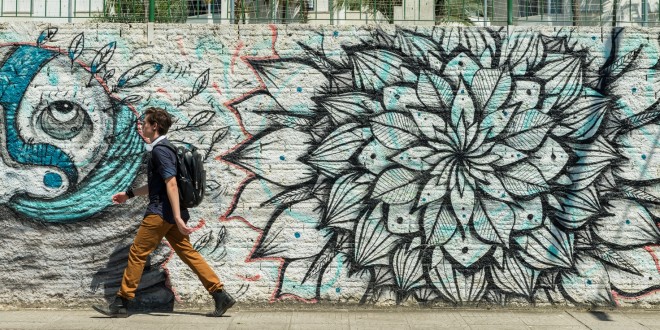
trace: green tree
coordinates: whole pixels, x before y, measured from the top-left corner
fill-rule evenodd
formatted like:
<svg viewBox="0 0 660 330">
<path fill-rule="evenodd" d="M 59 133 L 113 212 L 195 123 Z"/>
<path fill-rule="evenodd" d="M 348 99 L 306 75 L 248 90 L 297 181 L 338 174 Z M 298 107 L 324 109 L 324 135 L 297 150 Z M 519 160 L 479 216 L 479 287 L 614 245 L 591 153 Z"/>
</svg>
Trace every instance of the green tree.
<svg viewBox="0 0 660 330">
<path fill-rule="evenodd" d="M 474 25 L 468 17 L 473 17 L 483 15 L 483 3 L 479 0 L 435 0 L 435 21 L 437 24 L 442 23 L 460 23 L 466 25 Z M 369 13 L 378 13 L 384 17 L 387 22 L 394 23 L 394 6 L 405 6 L 405 1 L 418 1 L 416 0 L 335 0 L 334 10 L 338 10 L 343 8 L 354 11 L 359 10 Z"/>
<path fill-rule="evenodd" d="M 103 16 L 101 21 L 112 22 L 128 23 L 135 22 L 147 22 L 149 13 L 149 0 L 107 0 Z M 155 0 L 155 21 L 163 23 L 185 23 L 188 15 L 187 0 Z"/>
</svg>

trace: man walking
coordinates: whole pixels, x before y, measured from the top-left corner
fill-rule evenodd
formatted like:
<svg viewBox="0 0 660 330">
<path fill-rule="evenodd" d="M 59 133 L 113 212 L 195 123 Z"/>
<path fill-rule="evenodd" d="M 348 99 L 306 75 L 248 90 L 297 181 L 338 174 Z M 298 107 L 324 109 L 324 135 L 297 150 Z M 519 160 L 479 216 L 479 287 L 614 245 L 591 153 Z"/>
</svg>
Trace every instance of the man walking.
<svg viewBox="0 0 660 330">
<path fill-rule="evenodd" d="M 235 301 L 223 288 L 223 284 L 201 255 L 193 248 L 189 240 L 189 234 L 193 231 L 186 223 L 190 217 L 187 209 L 180 207 L 176 177 L 177 171 L 177 158 L 174 152 L 163 144 L 167 143 L 166 135 L 172 123 L 171 117 L 165 110 L 158 108 L 150 108 L 145 111 L 142 129 L 143 136 L 150 142 L 151 159 L 148 164 L 148 183 L 144 186 L 115 194 L 112 198 L 113 204 L 120 204 L 135 196 L 149 195 L 149 202 L 144 217 L 130 250 L 120 289 L 114 301 L 108 306 L 93 305 L 93 308 L 99 312 L 112 317 L 127 317 L 127 301 L 133 299 L 142 275 L 144 265 L 149 254 L 154 251 L 164 236 L 180 258 L 193 270 L 215 301 L 215 310 L 207 315 L 218 317 L 223 315 L 225 311 L 234 305 Z"/>
</svg>

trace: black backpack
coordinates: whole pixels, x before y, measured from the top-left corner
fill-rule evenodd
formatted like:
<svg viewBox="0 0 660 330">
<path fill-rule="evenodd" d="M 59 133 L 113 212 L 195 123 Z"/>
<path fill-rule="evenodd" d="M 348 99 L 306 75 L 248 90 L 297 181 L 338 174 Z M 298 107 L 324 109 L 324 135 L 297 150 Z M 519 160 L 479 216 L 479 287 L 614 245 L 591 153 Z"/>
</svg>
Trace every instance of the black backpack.
<svg viewBox="0 0 660 330">
<path fill-rule="evenodd" d="M 177 160 L 177 173 L 176 177 L 180 200 L 181 207 L 186 208 L 190 208 L 198 206 L 203 199 L 205 188 L 205 171 L 203 165 L 203 158 L 196 147 L 192 146 L 191 150 L 182 146 L 176 147 L 166 140 L 158 144 L 167 147 L 175 153 Z"/>
</svg>

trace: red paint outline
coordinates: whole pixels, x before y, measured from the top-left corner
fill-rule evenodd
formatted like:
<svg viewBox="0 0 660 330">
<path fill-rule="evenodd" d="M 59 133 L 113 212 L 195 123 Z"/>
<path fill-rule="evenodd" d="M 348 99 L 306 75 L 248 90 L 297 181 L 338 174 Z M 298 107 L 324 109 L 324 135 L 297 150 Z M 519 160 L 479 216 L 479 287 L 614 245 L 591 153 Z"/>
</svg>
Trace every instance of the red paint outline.
<svg viewBox="0 0 660 330">
<path fill-rule="evenodd" d="M 639 295 L 629 296 L 624 296 L 617 293 L 616 291 L 612 290 L 611 291 L 615 305 L 619 308 L 622 300 L 629 301 L 638 301 L 643 298 L 649 296 L 654 295 L 660 292 L 660 289 L 655 289 L 648 292 Z M 655 251 L 653 251 L 652 247 L 660 247 L 660 245 L 656 244 L 648 245 L 642 248 L 647 251 L 651 256 L 655 264 L 656 269 L 660 275 L 660 261 Z"/>
<path fill-rule="evenodd" d="M 263 230 L 254 226 L 247 220 L 240 215 L 230 216 L 237 204 L 239 198 L 248 183 L 257 177 L 254 173 L 240 166 L 224 160 L 223 157 L 233 152 L 253 139 L 253 135 L 247 131 L 240 114 L 232 105 L 243 101 L 252 96 L 254 93 L 267 90 L 266 85 L 259 75 L 255 68 L 251 66 L 249 60 L 275 60 L 280 58 L 275 48 L 278 35 L 276 25 L 272 24 L 269 27 L 272 33 L 272 43 L 271 47 L 273 54 L 268 56 L 257 57 L 247 56 L 240 56 L 241 61 L 243 61 L 253 73 L 259 84 L 259 86 L 236 98 L 226 101 L 224 104 L 236 118 L 241 131 L 246 136 L 243 140 L 230 149 L 215 158 L 215 159 L 243 172 L 246 176 L 239 184 L 225 213 L 220 216 L 218 220 L 221 222 L 240 221 L 259 234 L 252 248 L 244 262 L 248 263 L 262 261 L 272 261 L 279 262 L 278 271 L 278 277 L 274 290 L 271 294 L 270 302 L 291 298 L 307 303 L 316 303 L 318 299 L 307 299 L 291 294 L 277 294 L 281 286 L 283 272 L 282 272 L 285 262 L 285 258 L 275 257 L 266 257 L 254 258 L 252 257 L 260 242 L 264 234 Z M 241 40 L 231 60 L 231 70 L 233 74 L 235 64 L 235 60 L 239 55 L 239 51 L 245 46 Z M 257 275 L 253 277 L 244 277 L 240 275 L 235 275 L 239 278 L 249 281 L 253 280 Z M 212 86 L 220 95 L 222 94 L 216 83 Z"/>
</svg>

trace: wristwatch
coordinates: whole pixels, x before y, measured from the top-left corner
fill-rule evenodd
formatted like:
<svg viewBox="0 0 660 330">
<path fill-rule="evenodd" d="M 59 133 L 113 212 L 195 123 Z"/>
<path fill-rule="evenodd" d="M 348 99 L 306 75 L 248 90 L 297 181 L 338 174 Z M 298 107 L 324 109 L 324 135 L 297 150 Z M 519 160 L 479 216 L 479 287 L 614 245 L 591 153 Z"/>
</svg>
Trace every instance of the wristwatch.
<svg viewBox="0 0 660 330">
<path fill-rule="evenodd" d="M 132 189 L 133 188 L 130 188 L 125 192 L 129 199 L 135 197 L 135 195 Z"/>
</svg>

